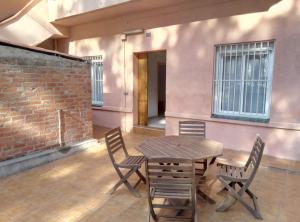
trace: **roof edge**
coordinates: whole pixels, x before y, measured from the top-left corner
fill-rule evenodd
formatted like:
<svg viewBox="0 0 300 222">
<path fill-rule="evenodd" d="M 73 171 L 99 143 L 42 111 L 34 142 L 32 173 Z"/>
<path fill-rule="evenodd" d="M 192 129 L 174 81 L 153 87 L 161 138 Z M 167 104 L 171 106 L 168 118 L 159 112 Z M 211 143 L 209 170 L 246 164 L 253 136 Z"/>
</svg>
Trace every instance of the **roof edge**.
<svg viewBox="0 0 300 222">
<path fill-rule="evenodd" d="M 69 55 L 71 54 L 62 53 L 57 51 L 40 48 L 41 47 L 30 46 L 22 44 L 18 44 L 6 41 L 0 40 L 0 45 L 8 46 L 16 48 L 18 48 L 22 49 L 39 53 L 56 56 L 81 62 L 85 62 L 86 61 L 82 58 L 77 56 Z"/>
</svg>

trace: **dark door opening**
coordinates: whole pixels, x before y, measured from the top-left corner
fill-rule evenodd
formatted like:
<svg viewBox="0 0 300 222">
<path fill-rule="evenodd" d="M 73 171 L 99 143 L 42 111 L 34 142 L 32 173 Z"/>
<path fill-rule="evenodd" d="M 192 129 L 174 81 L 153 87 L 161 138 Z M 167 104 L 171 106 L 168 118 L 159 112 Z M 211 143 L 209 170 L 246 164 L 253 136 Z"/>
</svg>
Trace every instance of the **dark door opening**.
<svg viewBox="0 0 300 222">
<path fill-rule="evenodd" d="M 166 91 L 166 54 L 165 50 L 160 52 L 149 52 L 148 55 L 148 94 L 148 126 L 158 128 L 165 128 Z"/>
<path fill-rule="evenodd" d="M 165 128 L 165 122 L 166 100 L 166 51 L 158 51 L 154 52 L 149 52 L 141 53 L 137 54 L 138 62 L 138 123 L 139 125 L 157 128 Z"/>
</svg>

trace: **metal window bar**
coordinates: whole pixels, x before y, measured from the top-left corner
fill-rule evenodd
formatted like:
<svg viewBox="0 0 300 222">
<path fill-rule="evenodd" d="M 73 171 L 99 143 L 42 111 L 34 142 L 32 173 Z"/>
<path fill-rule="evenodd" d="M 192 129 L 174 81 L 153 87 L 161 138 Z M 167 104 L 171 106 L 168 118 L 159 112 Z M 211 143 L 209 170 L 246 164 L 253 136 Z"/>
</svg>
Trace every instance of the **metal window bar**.
<svg viewBox="0 0 300 222">
<path fill-rule="evenodd" d="M 227 110 L 230 111 L 231 111 L 229 104 L 230 104 L 230 97 L 231 93 L 230 95 L 231 89 L 231 76 L 232 70 L 231 72 L 232 66 L 232 62 L 231 64 L 232 60 L 231 61 L 232 57 L 232 53 L 230 53 L 229 58 L 229 63 L 230 67 L 229 65 L 228 76 L 228 86 L 227 97 L 228 95 L 227 102 Z M 232 45 L 230 47 L 232 52 Z"/>
<path fill-rule="evenodd" d="M 226 46 L 223 47 L 225 48 L 224 53 L 225 54 L 222 64 L 223 64 L 222 71 L 222 80 L 227 79 L 225 78 L 226 72 Z M 221 108 L 223 111 L 225 104 L 224 106 L 225 94 L 226 87 L 225 85 L 225 81 L 223 81 L 222 84 L 222 90 L 221 88 L 222 95 L 221 104 Z"/>
<path fill-rule="evenodd" d="M 253 89 L 255 82 L 254 83 L 255 78 L 254 80 L 255 73 L 254 75 L 255 70 L 256 60 L 255 56 L 255 52 L 254 50 L 252 65 L 253 66 L 251 72 L 252 70 L 251 75 L 251 86 L 250 101 L 250 113 L 253 113 L 252 109 L 253 101 Z M 254 43 L 254 48 L 256 48 L 256 43 Z"/>
<path fill-rule="evenodd" d="M 240 74 L 241 76 L 241 81 L 240 92 L 239 99 L 240 97 L 239 104 L 239 111 L 238 116 L 242 116 L 241 110 L 243 106 L 243 100 L 244 84 L 244 78 L 245 78 L 244 74 L 246 69 L 245 66 L 245 61 L 244 50 L 245 52 L 244 48 L 244 44 L 242 44 L 242 54 L 241 52 L 242 58 L 242 69 Z"/>
<path fill-rule="evenodd" d="M 220 56 L 219 61 L 219 70 L 220 72 L 218 74 L 218 83 L 219 87 L 218 88 L 219 91 L 218 94 L 219 92 L 218 97 L 218 111 L 220 110 L 221 106 L 221 100 L 222 100 L 220 95 L 222 92 L 222 71 L 224 66 L 222 61 L 221 63 L 222 58 Z M 220 49 L 221 54 L 220 55 L 222 54 L 222 46 Z"/>
<path fill-rule="evenodd" d="M 264 112 L 266 110 L 266 106 L 265 103 L 267 94 L 268 82 L 266 81 L 263 88 L 264 90 L 263 96 L 264 94 L 263 101 L 263 108 Z M 265 66 L 266 72 L 268 72 L 269 66 Z M 267 56 L 266 59 L 268 62 L 269 64 L 269 56 Z M 267 44 L 268 48 L 269 46 L 269 41 Z"/>
<path fill-rule="evenodd" d="M 274 41 L 264 41 L 261 42 L 220 45 L 216 46 L 215 68 L 214 91 L 214 109 L 215 114 L 261 118 L 269 118 L 271 88 L 274 47 Z M 239 96 L 237 93 L 236 89 L 238 83 L 240 90 Z M 238 106 L 235 100 L 239 97 Z M 262 72 L 267 72 L 262 76 Z M 263 93 L 260 93 L 261 89 L 262 87 Z M 238 63 L 241 58 L 241 64 Z M 263 66 L 265 70 L 261 70 Z M 235 105 L 238 109 L 237 112 Z"/>
<path fill-rule="evenodd" d="M 261 63 L 262 58 L 262 54 L 260 51 L 259 55 L 260 57 L 259 61 L 260 59 L 259 64 L 259 68 L 258 79 L 259 81 L 257 87 L 257 91 L 258 89 L 257 93 L 257 97 L 256 100 L 257 98 L 256 111 L 256 115 L 258 112 L 259 97 L 260 89 L 261 73 L 261 69 L 262 61 Z M 262 44 L 263 44 L 261 41 L 260 45 L 260 49 L 262 48 Z"/>
<path fill-rule="evenodd" d="M 248 47 L 246 59 L 245 64 L 245 69 L 246 67 L 244 75 L 245 76 L 243 84 L 244 84 L 243 98 L 243 110 L 242 108 L 241 112 L 248 112 L 246 111 L 247 109 L 247 103 L 248 87 L 248 73 L 249 65 L 250 49 L 250 43 L 248 43 Z"/>
<path fill-rule="evenodd" d="M 233 97 L 232 105 L 232 109 L 235 113 L 236 110 L 235 109 L 235 99 L 236 93 L 235 89 L 236 89 L 237 78 L 237 74 L 238 58 L 238 54 L 237 56 L 238 49 L 238 45 L 235 45 L 236 49 L 235 56 L 236 61 L 235 61 L 234 80 L 235 80 L 234 82 Z"/>
</svg>

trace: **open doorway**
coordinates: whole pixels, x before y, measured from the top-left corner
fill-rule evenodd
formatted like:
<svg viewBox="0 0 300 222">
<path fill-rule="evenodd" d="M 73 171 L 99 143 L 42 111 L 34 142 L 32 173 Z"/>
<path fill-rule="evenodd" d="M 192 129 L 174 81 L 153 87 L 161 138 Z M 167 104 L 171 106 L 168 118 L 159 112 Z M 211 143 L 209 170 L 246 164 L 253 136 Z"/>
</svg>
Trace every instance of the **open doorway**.
<svg viewBox="0 0 300 222">
<path fill-rule="evenodd" d="M 165 128 L 165 120 L 166 98 L 166 51 L 159 51 L 153 52 L 142 53 L 138 55 L 138 120 L 138 124 L 140 125 L 157 128 Z"/>
</svg>

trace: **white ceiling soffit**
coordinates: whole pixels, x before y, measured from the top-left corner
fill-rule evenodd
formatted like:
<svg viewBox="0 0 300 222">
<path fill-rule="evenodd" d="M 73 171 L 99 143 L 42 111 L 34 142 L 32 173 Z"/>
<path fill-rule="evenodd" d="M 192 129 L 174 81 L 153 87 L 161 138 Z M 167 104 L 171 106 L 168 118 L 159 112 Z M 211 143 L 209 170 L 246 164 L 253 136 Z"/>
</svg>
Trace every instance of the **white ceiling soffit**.
<svg viewBox="0 0 300 222">
<path fill-rule="evenodd" d="M 0 7 L 0 22 L 9 18 L 14 15 L 26 6 L 31 0 L 11 0 L 5 1 L 7 0 L 1 0 Z"/>
<path fill-rule="evenodd" d="M 117 0 L 113 1 L 115 4 L 110 4 L 102 5 L 92 10 L 83 10 L 84 8 L 88 8 L 88 6 L 85 6 L 84 1 L 80 0 L 77 0 L 77 5 L 69 6 L 68 7 L 71 12 L 63 14 L 62 10 L 68 10 L 66 9 L 62 9 L 62 5 L 58 5 L 57 11 L 55 16 L 51 16 L 54 17 L 53 23 L 68 26 L 72 26 L 86 23 L 96 21 L 102 19 L 107 19 L 119 16 L 137 12 L 149 10 L 157 8 L 167 7 L 185 3 L 188 2 L 195 2 L 195 0 Z M 76 9 L 81 7 L 81 13 Z M 210 1 L 216 1 L 212 0 Z"/>
<path fill-rule="evenodd" d="M 94 7 L 94 10 L 87 11 L 83 9 L 91 9 L 86 6 L 88 2 L 93 2 L 94 5 L 100 2 L 108 2 L 112 0 L 70 0 L 71 4 L 67 7 L 65 9 L 52 7 L 57 11 L 62 10 L 61 15 L 62 17 L 64 11 L 71 10 L 69 17 L 68 15 L 64 17 L 58 18 L 59 12 L 53 22 L 54 24 L 58 24 L 66 26 L 73 26 L 96 21 L 110 19 L 140 13 L 145 13 L 152 10 L 156 10 L 161 13 L 176 13 L 181 10 L 186 12 L 198 10 L 200 14 L 204 14 L 202 10 L 206 10 L 208 6 L 212 8 L 217 7 L 224 7 L 224 10 L 218 14 L 211 14 L 210 16 L 201 18 L 204 19 L 208 19 L 234 15 L 258 12 L 265 11 L 280 0 L 248 1 L 250 0 L 125 0 L 113 1 L 115 4 Z M 67 2 L 63 0 L 57 0 L 61 1 Z M 79 8 L 81 9 L 81 14 L 80 12 Z"/>
</svg>

